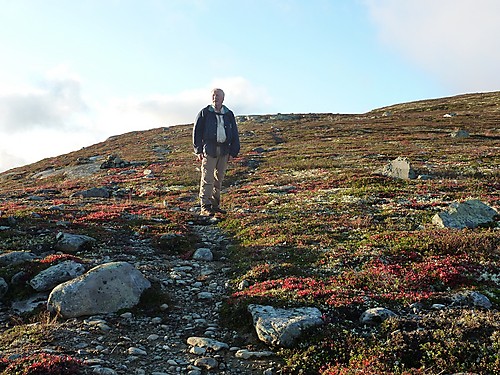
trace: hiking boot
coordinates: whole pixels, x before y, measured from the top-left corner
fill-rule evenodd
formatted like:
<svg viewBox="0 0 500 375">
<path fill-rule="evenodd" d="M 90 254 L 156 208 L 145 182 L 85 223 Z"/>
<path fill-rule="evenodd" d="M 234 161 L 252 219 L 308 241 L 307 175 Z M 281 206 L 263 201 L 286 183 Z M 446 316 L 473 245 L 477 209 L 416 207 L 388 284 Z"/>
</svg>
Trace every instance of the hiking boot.
<svg viewBox="0 0 500 375">
<path fill-rule="evenodd" d="M 227 211 L 222 209 L 219 207 L 212 207 L 212 211 L 215 213 L 226 214 L 227 212 Z"/>
</svg>

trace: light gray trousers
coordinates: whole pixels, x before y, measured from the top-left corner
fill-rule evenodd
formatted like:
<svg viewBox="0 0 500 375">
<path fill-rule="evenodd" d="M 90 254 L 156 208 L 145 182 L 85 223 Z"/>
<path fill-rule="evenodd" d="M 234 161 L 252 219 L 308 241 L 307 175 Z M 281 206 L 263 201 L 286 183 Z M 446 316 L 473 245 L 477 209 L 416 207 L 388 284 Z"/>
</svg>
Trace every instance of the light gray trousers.
<svg viewBox="0 0 500 375">
<path fill-rule="evenodd" d="M 204 155 L 201 166 L 201 176 L 199 196 L 202 209 L 203 208 L 207 208 L 211 206 L 217 208 L 220 206 L 222 184 L 227 167 L 229 155 L 213 157 L 206 155 Z"/>
</svg>

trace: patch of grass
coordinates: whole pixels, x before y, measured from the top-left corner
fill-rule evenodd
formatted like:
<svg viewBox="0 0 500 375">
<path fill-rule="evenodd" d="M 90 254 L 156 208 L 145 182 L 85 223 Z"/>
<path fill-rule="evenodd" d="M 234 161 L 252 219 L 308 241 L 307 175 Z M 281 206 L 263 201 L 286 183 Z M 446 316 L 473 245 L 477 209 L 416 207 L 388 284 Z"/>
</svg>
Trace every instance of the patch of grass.
<svg viewBox="0 0 500 375">
<path fill-rule="evenodd" d="M 51 341 L 52 337 L 51 328 L 57 324 L 57 318 L 52 318 L 47 311 L 44 311 L 32 316 L 28 318 L 31 323 L 25 323 L 27 318 L 15 317 L 12 321 L 13 326 L 10 328 L 0 333 L 0 349 L 4 349 L 9 348 L 10 350 L 15 349 L 22 351 L 29 352 L 30 348 L 34 348 L 42 346 L 46 343 Z"/>
</svg>

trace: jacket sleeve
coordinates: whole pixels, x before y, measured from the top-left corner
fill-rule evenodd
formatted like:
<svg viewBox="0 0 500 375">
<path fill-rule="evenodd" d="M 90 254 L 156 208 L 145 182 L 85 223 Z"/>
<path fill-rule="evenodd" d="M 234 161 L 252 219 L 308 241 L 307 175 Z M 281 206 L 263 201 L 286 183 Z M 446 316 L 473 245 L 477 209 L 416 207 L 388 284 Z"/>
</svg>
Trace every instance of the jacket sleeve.
<svg viewBox="0 0 500 375">
<path fill-rule="evenodd" d="M 193 128 L 193 145 L 195 154 L 199 154 L 203 153 L 203 137 L 205 122 L 205 117 L 202 109 L 198 114 L 195 120 Z"/>
<path fill-rule="evenodd" d="M 237 157 L 240 151 L 240 146 L 239 133 L 234 113 L 231 112 L 233 122 L 234 126 L 232 126 L 232 133 L 233 131 L 232 137 L 232 141 L 231 143 L 229 152 L 232 157 Z"/>
</svg>

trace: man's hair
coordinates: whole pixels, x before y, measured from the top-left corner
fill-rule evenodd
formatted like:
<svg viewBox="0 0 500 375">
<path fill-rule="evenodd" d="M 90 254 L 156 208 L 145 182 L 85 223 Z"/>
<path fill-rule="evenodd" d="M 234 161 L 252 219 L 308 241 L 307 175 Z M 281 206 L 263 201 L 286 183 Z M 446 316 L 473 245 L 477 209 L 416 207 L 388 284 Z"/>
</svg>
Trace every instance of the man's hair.
<svg viewBox="0 0 500 375">
<path fill-rule="evenodd" d="M 214 88 L 213 90 L 212 88 L 212 93 L 213 93 L 217 91 L 221 92 L 223 97 L 225 97 L 225 94 L 223 90 L 219 88 Z"/>
</svg>

